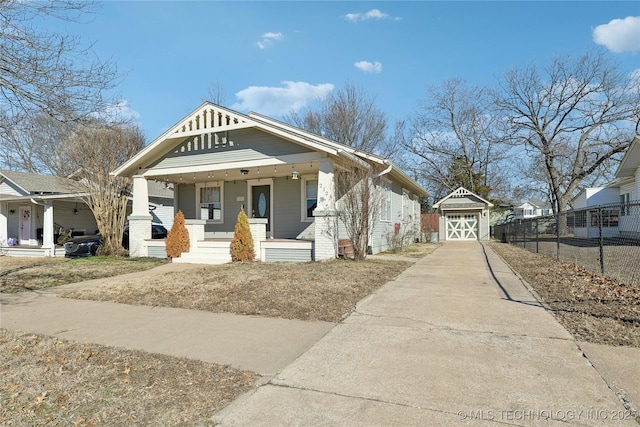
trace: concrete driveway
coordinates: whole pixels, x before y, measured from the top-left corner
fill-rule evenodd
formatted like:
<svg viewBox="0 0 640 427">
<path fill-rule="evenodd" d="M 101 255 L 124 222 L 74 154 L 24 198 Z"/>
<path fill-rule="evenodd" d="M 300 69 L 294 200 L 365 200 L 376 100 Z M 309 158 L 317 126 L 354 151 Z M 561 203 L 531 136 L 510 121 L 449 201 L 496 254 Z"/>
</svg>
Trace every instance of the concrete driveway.
<svg viewBox="0 0 640 427">
<path fill-rule="evenodd" d="M 292 425 L 352 426 L 551 425 L 637 425 L 632 416 L 570 335 L 538 302 L 507 266 L 489 249 L 477 242 L 447 243 L 359 304 L 357 310 L 267 384 L 237 400 L 213 418 L 223 426 L 255 426 Z"/>
</svg>

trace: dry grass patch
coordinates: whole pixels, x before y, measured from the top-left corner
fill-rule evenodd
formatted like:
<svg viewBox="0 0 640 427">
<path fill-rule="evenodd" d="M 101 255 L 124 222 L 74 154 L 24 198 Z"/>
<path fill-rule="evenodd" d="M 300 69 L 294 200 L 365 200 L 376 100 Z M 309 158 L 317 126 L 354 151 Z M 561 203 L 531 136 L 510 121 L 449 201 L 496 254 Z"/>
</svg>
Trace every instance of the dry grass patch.
<svg viewBox="0 0 640 427">
<path fill-rule="evenodd" d="M 621 283 L 614 279 L 605 277 L 569 263 L 558 261 L 552 258 L 536 254 L 508 244 L 492 243 L 491 248 L 497 253 L 517 272 L 523 277 L 551 309 L 558 320 L 576 339 L 599 344 L 640 347 L 640 288 L 629 284 Z"/>
<path fill-rule="evenodd" d="M 3 373 L 0 377 L 0 425 L 93 426 L 212 425 L 211 416 L 253 386 L 260 377 L 254 373 L 235 370 L 229 367 L 144 352 L 117 349 L 91 344 L 81 344 L 46 336 L 16 333 L 0 329 L 0 359 Z"/>
<path fill-rule="evenodd" d="M 38 290 L 66 284 L 146 270 L 160 265 L 165 262 L 157 259 L 145 258 L 91 257 L 74 259 L 43 257 L 44 258 L 2 257 L 0 261 L 0 292 L 11 293 L 33 290 Z"/>
<path fill-rule="evenodd" d="M 213 266 L 208 266 L 183 272 L 169 273 L 162 276 L 150 276 L 144 279 L 128 280 L 115 284 L 65 293 L 64 297 L 143 305 L 183 308 L 207 311 L 266 316 L 293 319 L 337 322 L 352 310 L 357 302 L 394 278 L 413 263 L 407 261 L 375 257 L 361 262 L 343 260 L 309 263 L 235 263 Z"/>
</svg>

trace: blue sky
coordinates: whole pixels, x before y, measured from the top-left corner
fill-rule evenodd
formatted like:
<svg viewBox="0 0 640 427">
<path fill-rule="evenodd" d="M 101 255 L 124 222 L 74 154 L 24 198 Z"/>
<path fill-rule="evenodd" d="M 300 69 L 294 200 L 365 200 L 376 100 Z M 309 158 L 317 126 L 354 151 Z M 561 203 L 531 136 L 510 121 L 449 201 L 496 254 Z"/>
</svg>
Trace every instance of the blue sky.
<svg viewBox="0 0 640 427">
<path fill-rule="evenodd" d="M 90 22 L 82 24 L 57 22 L 57 29 L 80 36 L 84 43 L 95 43 L 93 50 L 100 58 L 113 60 L 126 75 L 116 90 L 123 112 L 132 115 L 141 125 L 150 142 L 199 105 L 215 85 L 223 88 L 226 106 L 244 113 L 253 111 L 279 119 L 293 109 L 303 108 L 331 91 L 337 91 L 349 82 L 375 96 L 377 107 L 387 114 L 390 123 L 408 117 L 425 94 L 425 88 L 453 77 L 464 79 L 473 84 L 495 85 L 496 79 L 508 69 L 534 61 L 544 64 L 555 55 L 578 54 L 596 46 L 605 46 L 626 73 L 640 68 L 640 2 L 606 1 L 435 2 L 431 1 L 344 2 L 340 1 L 109 1 L 101 4 Z"/>
</svg>

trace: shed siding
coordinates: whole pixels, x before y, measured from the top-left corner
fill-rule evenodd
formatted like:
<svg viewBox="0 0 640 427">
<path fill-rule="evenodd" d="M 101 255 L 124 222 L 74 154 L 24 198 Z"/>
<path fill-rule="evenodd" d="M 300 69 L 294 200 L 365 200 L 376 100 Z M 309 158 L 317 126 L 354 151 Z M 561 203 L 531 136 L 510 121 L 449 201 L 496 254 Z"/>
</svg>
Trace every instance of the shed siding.
<svg viewBox="0 0 640 427">
<path fill-rule="evenodd" d="M 229 142 L 225 144 L 214 145 L 209 143 L 207 138 L 202 144 L 201 136 L 193 137 L 177 146 L 172 152 L 152 165 L 150 169 L 163 168 L 176 168 L 188 166 L 259 160 L 293 154 L 308 153 L 312 151 L 308 148 L 292 143 L 284 141 L 277 137 L 254 129 L 243 129 L 229 132 Z"/>
</svg>

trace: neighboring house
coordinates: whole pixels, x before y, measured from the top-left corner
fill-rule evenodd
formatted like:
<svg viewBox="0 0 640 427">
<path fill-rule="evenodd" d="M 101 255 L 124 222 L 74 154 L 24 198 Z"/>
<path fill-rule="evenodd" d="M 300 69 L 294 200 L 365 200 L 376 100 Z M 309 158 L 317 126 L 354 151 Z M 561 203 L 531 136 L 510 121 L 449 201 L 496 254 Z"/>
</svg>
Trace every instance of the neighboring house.
<svg viewBox="0 0 640 427">
<path fill-rule="evenodd" d="M 640 238 L 640 207 L 638 203 L 640 192 L 640 137 L 636 136 L 624 156 L 616 172 L 614 181 L 603 187 L 583 189 L 573 200 L 574 214 L 574 233 L 576 237 L 585 237 L 592 238 L 599 237 L 601 228 L 603 237 L 617 237 Z M 594 207 L 600 207 L 599 211 Z"/>
<path fill-rule="evenodd" d="M 91 235 L 98 233 L 98 227 L 92 212 L 83 199 L 87 195 L 77 182 L 69 178 L 12 171 L 0 171 L 0 246 L 8 255 L 21 256 L 64 256 L 64 247 L 56 245 L 59 229 L 72 230 L 72 236 Z M 164 183 L 149 181 L 149 212 L 154 222 L 161 223 L 168 229 L 172 226 L 174 214 L 173 203 L 173 189 Z"/>
<path fill-rule="evenodd" d="M 462 187 L 460 187 L 433 205 L 438 211 L 440 215 L 440 240 L 451 241 L 485 240 L 490 240 L 490 209 L 494 205 L 470 191 Z"/>
<path fill-rule="evenodd" d="M 149 242 L 148 225 L 151 219 L 146 208 L 149 202 L 146 180 L 155 180 L 174 186 L 175 210 L 181 210 L 185 216 L 191 244 L 190 250 L 174 262 L 220 263 L 230 261 L 229 249 L 239 211 L 243 208 L 250 220 L 257 258 L 266 261 L 307 261 L 332 259 L 338 255 L 339 241 L 347 238 L 344 225 L 337 219 L 342 200 L 336 200 L 336 186 L 334 172 L 355 162 L 378 172 L 383 183 L 378 189 L 380 214 L 369 234 L 372 254 L 387 249 L 394 233 L 414 228 L 417 239 L 420 225 L 420 209 L 419 198 L 428 195 L 425 190 L 390 161 L 375 155 L 363 152 L 255 113 L 243 114 L 211 103 L 205 102 L 112 173 L 133 178 L 133 211 L 129 217 L 130 231 L 130 255 L 136 257 L 148 256 L 158 249 L 153 246 L 162 242 Z"/>
<path fill-rule="evenodd" d="M 552 215 L 552 211 L 551 206 L 548 202 L 543 202 L 542 200 L 535 198 L 531 198 L 526 202 L 519 206 L 515 207 L 514 212 L 514 219 L 524 219 Z"/>
<path fill-rule="evenodd" d="M 73 230 L 75 235 L 95 233 L 97 228 L 93 215 L 82 199 L 85 194 L 76 182 L 66 178 L 11 171 L 0 171 L 0 246 L 4 247 L 8 254 L 20 256 L 49 256 L 64 255 L 64 250 L 54 244 L 58 226 Z"/>
</svg>

